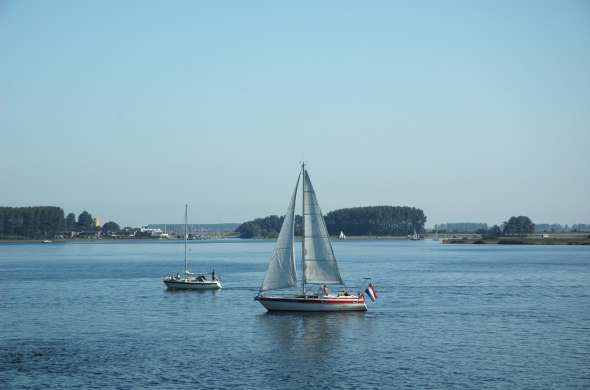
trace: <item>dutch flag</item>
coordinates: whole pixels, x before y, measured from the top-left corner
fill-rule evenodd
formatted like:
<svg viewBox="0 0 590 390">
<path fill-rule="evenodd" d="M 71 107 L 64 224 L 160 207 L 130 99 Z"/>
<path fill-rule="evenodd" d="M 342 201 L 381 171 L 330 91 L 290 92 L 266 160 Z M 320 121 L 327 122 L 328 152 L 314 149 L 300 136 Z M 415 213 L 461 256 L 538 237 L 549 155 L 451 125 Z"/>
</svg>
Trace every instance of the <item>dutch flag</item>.
<svg viewBox="0 0 590 390">
<path fill-rule="evenodd" d="M 366 293 L 373 302 L 378 298 L 378 295 L 372 284 L 370 282 L 365 291 Z"/>
</svg>

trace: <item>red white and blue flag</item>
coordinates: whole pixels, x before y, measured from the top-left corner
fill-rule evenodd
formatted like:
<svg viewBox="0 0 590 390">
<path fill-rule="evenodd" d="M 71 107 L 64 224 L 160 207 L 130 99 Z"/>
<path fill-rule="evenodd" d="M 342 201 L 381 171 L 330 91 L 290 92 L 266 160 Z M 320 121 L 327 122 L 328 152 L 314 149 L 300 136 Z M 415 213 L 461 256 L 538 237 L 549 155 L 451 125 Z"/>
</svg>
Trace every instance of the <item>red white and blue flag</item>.
<svg viewBox="0 0 590 390">
<path fill-rule="evenodd" d="M 373 302 L 378 298 L 378 295 L 371 282 L 369 284 L 365 290 L 365 292 Z"/>
</svg>

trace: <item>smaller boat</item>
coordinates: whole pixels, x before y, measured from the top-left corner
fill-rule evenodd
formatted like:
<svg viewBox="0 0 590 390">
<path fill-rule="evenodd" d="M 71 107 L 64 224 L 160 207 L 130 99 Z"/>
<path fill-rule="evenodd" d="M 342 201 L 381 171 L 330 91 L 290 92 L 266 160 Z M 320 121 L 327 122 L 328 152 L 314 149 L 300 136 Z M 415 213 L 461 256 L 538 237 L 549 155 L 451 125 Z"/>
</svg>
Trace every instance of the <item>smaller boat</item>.
<svg viewBox="0 0 590 390">
<path fill-rule="evenodd" d="M 178 273 L 175 275 L 170 275 L 163 280 L 169 290 L 197 290 L 220 289 L 222 288 L 222 284 L 220 280 L 215 277 L 214 270 L 212 273 L 211 279 L 208 279 L 208 275 L 203 273 L 193 273 L 187 270 L 182 274 Z"/>
<path fill-rule="evenodd" d="M 188 205 L 185 205 L 185 221 L 184 244 L 184 272 L 170 275 L 164 278 L 163 281 L 169 290 L 203 290 L 220 289 L 223 287 L 220 279 L 216 277 L 214 269 L 212 270 L 210 280 L 207 274 L 203 273 L 193 273 L 188 269 L 187 258 L 187 223 Z"/>
<path fill-rule="evenodd" d="M 339 235 L 339 239 L 342 240 L 346 240 L 346 236 L 342 230 Z"/>
<path fill-rule="evenodd" d="M 48 244 L 53 242 L 52 240 L 46 239 L 42 241 L 41 242 L 41 243 Z"/>
<path fill-rule="evenodd" d="M 415 229 L 414 230 L 413 234 L 408 236 L 409 239 L 412 240 L 420 240 L 421 238 L 419 234 L 418 235 Z"/>
</svg>

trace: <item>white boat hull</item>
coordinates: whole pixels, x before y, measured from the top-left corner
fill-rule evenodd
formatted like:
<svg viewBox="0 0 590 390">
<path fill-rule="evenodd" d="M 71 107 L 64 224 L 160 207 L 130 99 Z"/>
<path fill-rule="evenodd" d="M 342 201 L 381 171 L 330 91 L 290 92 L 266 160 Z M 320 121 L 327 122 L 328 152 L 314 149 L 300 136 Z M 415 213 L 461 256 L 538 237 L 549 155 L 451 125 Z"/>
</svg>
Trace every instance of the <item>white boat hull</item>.
<svg viewBox="0 0 590 390">
<path fill-rule="evenodd" d="M 193 281 L 173 280 L 165 279 L 164 282 L 169 290 L 215 290 L 223 288 L 221 284 L 218 280 L 210 281 Z"/>
<path fill-rule="evenodd" d="M 351 311 L 367 311 L 367 307 L 365 301 L 364 296 L 258 296 L 254 298 L 261 303 L 268 311 L 285 311 L 308 312 L 328 312 Z"/>
</svg>

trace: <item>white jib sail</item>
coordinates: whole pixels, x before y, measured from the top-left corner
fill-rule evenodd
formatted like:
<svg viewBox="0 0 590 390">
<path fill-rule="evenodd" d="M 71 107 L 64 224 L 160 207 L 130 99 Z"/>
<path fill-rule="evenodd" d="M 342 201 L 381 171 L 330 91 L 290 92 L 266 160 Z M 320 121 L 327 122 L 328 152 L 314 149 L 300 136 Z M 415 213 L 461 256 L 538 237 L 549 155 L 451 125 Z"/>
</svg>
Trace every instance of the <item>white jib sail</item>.
<svg viewBox="0 0 590 390">
<path fill-rule="evenodd" d="M 304 209 L 303 215 L 304 223 L 304 252 L 303 257 L 304 279 L 304 283 L 321 284 L 344 284 L 342 280 L 329 238 L 328 232 L 313 188 L 306 170 L 304 173 L 304 191 L 303 195 Z"/>
<path fill-rule="evenodd" d="M 270 259 L 265 277 L 259 291 L 279 289 L 296 286 L 296 278 L 295 261 L 293 248 L 294 234 L 294 212 L 297 192 L 300 176 L 298 176 L 297 182 L 288 207 L 274 250 Z"/>
</svg>

